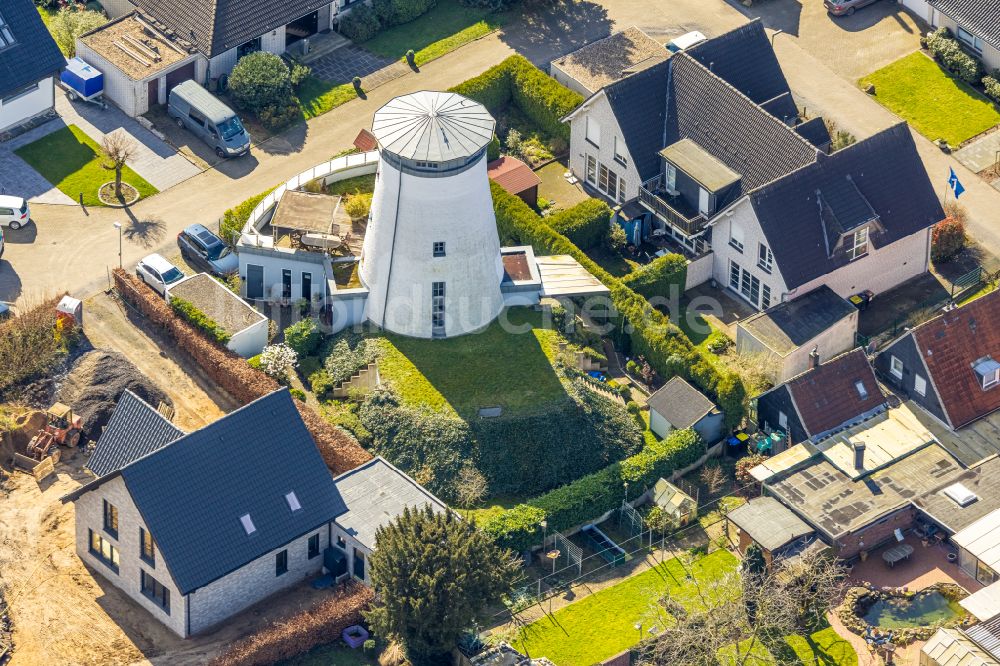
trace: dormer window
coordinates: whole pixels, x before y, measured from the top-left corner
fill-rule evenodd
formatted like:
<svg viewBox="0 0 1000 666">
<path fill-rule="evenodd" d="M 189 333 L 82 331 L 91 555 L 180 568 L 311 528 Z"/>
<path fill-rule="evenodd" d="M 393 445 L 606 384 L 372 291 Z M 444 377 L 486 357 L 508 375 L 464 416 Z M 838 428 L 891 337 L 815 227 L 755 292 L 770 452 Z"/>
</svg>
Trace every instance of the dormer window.
<svg viewBox="0 0 1000 666">
<path fill-rule="evenodd" d="M 982 388 L 987 390 L 1000 383 L 1000 363 L 989 357 L 985 357 L 976 361 L 973 365 L 973 369 Z"/>
<path fill-rule="evenodd" d="M 853 232 L 853 234 L 848 235 L 846 239 L 847 253 L 851 261 L 864 256 L 868 253 L 868 227 L 863 227 Z"/>
</svg>

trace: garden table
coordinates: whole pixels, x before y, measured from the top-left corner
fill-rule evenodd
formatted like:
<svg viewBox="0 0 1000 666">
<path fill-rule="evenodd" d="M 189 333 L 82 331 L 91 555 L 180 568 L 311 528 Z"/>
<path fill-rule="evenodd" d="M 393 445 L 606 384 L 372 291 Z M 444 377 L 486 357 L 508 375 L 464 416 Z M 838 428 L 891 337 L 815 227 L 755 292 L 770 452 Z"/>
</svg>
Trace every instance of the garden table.
<svg viewBox="0 0 1000 666">
<path fill-rule="evenodd" d="M 891 567 L 901 560 L 908 559 L 914 550 L 913 546 L 903 543 L 905 544 L 899 544 L 886 550 L 882 555 L 883 560 Z"/>
</svg>

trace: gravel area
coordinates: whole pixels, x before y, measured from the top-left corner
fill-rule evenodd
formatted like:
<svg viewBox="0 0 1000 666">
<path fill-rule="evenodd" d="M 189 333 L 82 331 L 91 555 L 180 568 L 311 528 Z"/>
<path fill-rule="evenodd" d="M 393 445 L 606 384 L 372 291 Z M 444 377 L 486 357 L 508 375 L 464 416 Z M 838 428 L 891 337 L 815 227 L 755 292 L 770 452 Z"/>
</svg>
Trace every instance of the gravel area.
<svg viewBox="0 0 1000 666">
<path fill-rule="evenodd" d="M 185 280 L 170 289 L 170 294 L 190 302 L 208 317 L 231 335 L 238 333 L 253 324 L 264 319 L 263 315 L 236 296 L 211 276 L 201 273 Z"/>
</svg>

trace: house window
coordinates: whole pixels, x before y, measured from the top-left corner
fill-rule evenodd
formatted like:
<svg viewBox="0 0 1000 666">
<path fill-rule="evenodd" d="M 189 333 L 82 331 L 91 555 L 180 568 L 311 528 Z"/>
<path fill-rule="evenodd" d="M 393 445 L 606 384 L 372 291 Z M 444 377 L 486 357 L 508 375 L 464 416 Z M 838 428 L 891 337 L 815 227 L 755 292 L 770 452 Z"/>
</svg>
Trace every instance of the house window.
<svg viewBox="0 0 1000 666">
<path fill-rule="evenodd" d="M 336 538 L 336 543 L 337 547 L 341 549 L 346 551 L 346 547 L 347 545 L 346 541 L 342 535 L 338 534 Z"/>
<path fill-rule="evenodd" d="M 282 550 L 277 553 L 275 559 L 275 576 L 279 576 L 285 574 L 288 570 L 288 554 L 287 550 Z"/>
<path fill-rule="evenodd" d="M 613 200 L 617 200 L 618 182 L 617 174 L 609 169 L 603 164 L 599 164 L 599 168 L 598 189 L 606 194 Z"/>
<path fill-rule="evenodd" d="M 103 500 L 103 524 L 104 530 L 116 538 L 118 537 L 118 512 L 117 508 L 106 500 Z"/>
<path fill-rule="evenodd" d="M 1000 363 L 989 357 L 985 357 L 976 361 L 973 367 L 983 389 L 988 389 L 1000 383 Z"/>
<path fill-rule="evenodd" d="M 670 162 L 664 162 L 664 182 L 665 188 L 669 194 L 676 194 L 676 168 Z"/>
<path fill-rule="evenodd" d="M 981 55 L 982 51 L 982 40 L 963 28 L 958 26 L 957 33 L 958 40 L 975 52 L 977 54 Z"/>
<path fill-rule="evenodd" d="M 698 208 L 699 212 L 706 215 L 709 214 L 710 208 L 710 193 L 703 188 L 699 188 L 699 201 Z"/>
<path fill-rule="evenodd" d="M 618 136 L 614 136 L 614 159 L 623 166 L 627 166 L 627 159 L 625 155 L 625 151 L 622 140 Z"/>
<path fill-rule="evenodd" d="M 734 261 L 730 260 L 730 271 L 729 284 L 730 288 L 738 291 L 740 281 L 741 267 Z"/>
<path fill-rule="evenodd" d="M 597 161 L 595 157 L 588 155 L 586 159 L 586 181 L 595 186 L 597 182 Z"/>
<path fill-rule="evenodd" d="M 903 368 L 904 368 L 902 360 L 894 356 L 890 356 L 890 373 L 898 379 L 902 379 L 903 375 Z"/>
<path fill-rule="evenodd" d="M 247 55 L 261 50 L 261 36 L 256 37 L 256 38 L 242 44 L 237 49 L 237 58 L 238 60 Z"/>
<path fill-rule="evenodd" d="M 761 309 L 766 310 L 770 306 L 771 298 L 771 291 L 769 286 L 765 284 L 761 288 L 761 303 L 760 305 Z"/>
<path fill-rule="evenodd" d="M 765 244 L 761 243 L 759 244 L 758 263 L 758 267 L 767 272 L 768 273 L 772 273 L 773 263 L 773 255 L 769 248 Z"/>
<path fill-rule="evenodd" d="M 788 420 L 787 416 L 784 412 L 779 410 L 778 419 L 778 424 L 781 429 L 787 432 L 788 426 Z"/>
<path fill-rule="evenodd" d="M 356 548 L 354 550 L 353 564 L 354 568 L 354 576 L 363 581 L 365 578 L 365 557 L 363 552 Z"/>
<path fill-rule="evenodd" d="M 107 539 L 92 530 L 88 530 L 89 534 L 89 552 L 116 573 L 119 571 L 119 553 L 117 548 Z"/>
<path fill-rule="evenodd" d="M 4 49 L 14 44 L 15 42 L 14 38 L 9 26 L 1 14 L 0 16 L 0 49 Z"/>
<path fill-rule="evenodd" d="M 744 249 L 744 240 L 743 231 L 741 227 L 734 223 L 730 223 L 730 238 L 729 243 L 731 247 L 742 253 Z"/>
<path fill-rule="evenodd" d="M 291 298 L 292 288 L 292 271 L 289 269 L 282 269 L 282 298 L 288 299 Z"/>
<path fill-rule="evenodd" d="M 855 382 L 855 387 L 859 395 L 862 400 L 867 399 L 868 395 L 867 390 L 861 380 Z"/>
<path fill-rule="evenodd" d="M 312 279 L 312 274 L 309 272 L 302 272 L 301 294 L 301 298 L 308 300 L 312 298 L 312 289 L 311 285 Z"/>
<path fill-rule="evenodd" d="M 926 391 L 927 385 L 926 381 L 923 377 L 919 375 L 914 375 L 914 388 L 915 392 L 921 396 L 926 396 Z"/>
<path fill-rule="evenodd" d="M 441 241 L 433 242 L 433 257 L 446 257 L 446 246 L 445 242 Z"/>
<path fill-rule="evenodd" d="M 299 510 L 302 508 L 297 496 L 294 491 L 289 491 L 285 496 L 286 501 L 288 504 L 291 511 L 294 512 Z"/>
<path fill-rule="evenodd" d="M 432 335 L 441 336 L 445 334 L 445 282 L 433 282 L 432 287 Z"/>
<path fill-rule="evenodd" d="M 320 552 L 320 536 L 318 533 L 309 537 L 308 542 L 308 559 L 312 559 L 318 556 Z"/>
<path fill-rule="evenodd" d="M 868 250 L 868 228 L 861 228 L 856 231 L 849 239 L 850 244 L 847 250 L 850 259 L 854 260 L 867 254 Z"/>
<path fill-rule="evenodd" d="M 586 132 L 585 139 L 591 144 L 596 147 L 600 147 L 600 124 L 592 117 L 587 115 L 586 124 Z"/>
<path fill-rule="evenodd" d="M 148 563 L 155 566 L 155 551 L 154 542 L 149 532 L 142 528 L 140 528 L 140 544 L 141 548 L 139 557 Z"/>
<path fill-rule="evenodd" d="M 170 603 L 169 590 L 142 569 L 141 572 L 141 589 L 142 593 L 153 601 L 169 615 L 170 610 Z"/>
</svg>

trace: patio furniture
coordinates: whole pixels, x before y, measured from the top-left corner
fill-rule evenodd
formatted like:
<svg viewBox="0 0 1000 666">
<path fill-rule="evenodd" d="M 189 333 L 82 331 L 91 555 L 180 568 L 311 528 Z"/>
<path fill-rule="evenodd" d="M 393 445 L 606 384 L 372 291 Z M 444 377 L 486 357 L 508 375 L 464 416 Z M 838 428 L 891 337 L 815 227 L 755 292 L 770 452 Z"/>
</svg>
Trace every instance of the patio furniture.
<svg viewBox="0 0 1000 666">
<path fill-rule="evenodd" d="M 883 560 L 892 568 L 897 562 L 908 559 L 914 550 L 913 546 L 903 543 L 892 547 L 886 550 L 882 555 Z"/>
</svg>

